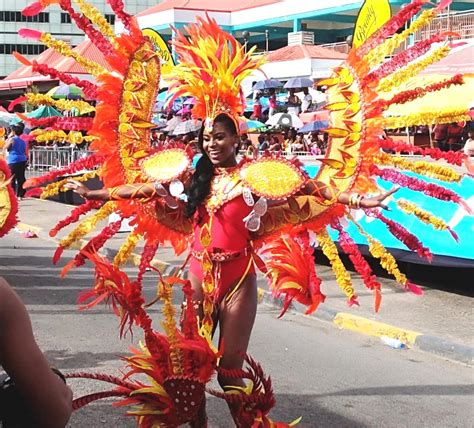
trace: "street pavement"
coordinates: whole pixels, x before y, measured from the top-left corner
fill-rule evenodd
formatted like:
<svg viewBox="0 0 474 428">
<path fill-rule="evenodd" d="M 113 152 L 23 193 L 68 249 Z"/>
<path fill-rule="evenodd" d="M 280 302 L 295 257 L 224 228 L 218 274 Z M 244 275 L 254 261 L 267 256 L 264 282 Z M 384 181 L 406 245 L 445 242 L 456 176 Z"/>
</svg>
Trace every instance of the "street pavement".
<svg viewBox="0 0 474 428">
<path fill-rule="evenodd" d="M 474 342 L 474 319 L 472 311 L 472 287 L 467 284 L 460 287 L 457 270 L 453 269 L 447 285 L 443 289 L 423 287 L 425 294 L 421 297 L 405 291 L 391 279 L 381 278 L 383 299 L 380 312 L 375 314 L 373 293 L 367 290 L 357 274 L 351 273 L 359 299 L 360 305 L 349 308 L 344 295 L 337 285 L 330 267 L 318 264 L 317 271 L 322 280 L 322 291 L 328 297 L 315 313 L 316 317 L 334 321 L 335 314 L 338 314 L 337 325 L 344 328 L 350 323 L 352 328 L 357 322 L 352 317 L 359 317 L 372 324 L 372 330 L 380 331 L 387 335 L 391 335 L 393 328 L 399 328 L 403 336 L 405 331 L 419 333 L 418 340 L 434 338 L 428 345 L 446 345 L 455 348 L 460 353 L 438 352 L 442 356 L 472 363 Z M 48 232 L 59 220 L 67 216 L 72 208 L 69 205 L 35 199 L 28 199 L 21 202 L 19 217 L 23 231 L 34 230 L 41 238 L 52 239 L 56 242 L 72 230 L 72 226 L 63 230 L 54 239 L 49 237 Z M 180 265 L 184 256 L 176 257 L 171 248 L 163 247 L 158 250 L 156 259 L 170 265 Z M 105 253 L 113 254 L 124 240 L 124 235 L 119 233 L 108 242 Z M 459 294 L 443 291 L 451 286 L 467 289 L 471 288 L 470 293 Z M 260 277 L 259 284 L 266 289 L 266 279 Z M 424 346 L 422 349 L 436 352 L 435 347 Z M 362 333 L 367 333 L 363 326 L 356 326 Z M 463 278 L 470 278 L 463 269 Z M 380 323 L 389 327 L 383 329 Z M 416 265 L 410 269 L 416 270 Z M 138 247 L 136 253 L 140 252 Z"/>
<path fill-rule="evenodd" d="M 472 369 L 468 366 L 413 349 L 393 349 L 383 344 L 379 339 L 336 328 L 334 324 L 296 313 L 289 313 L 277 320 L 279 309 L 271 305 L 261 304 L 259 309 L 249 351 L 272 377 L 277 403 L 272 415 L 274 419 L 289 422 L 302 416 L 301 427 L 471 427 L 474 414 L 472 403 L 473 385 Z M 20 221 L 38 228 L 39 238 L 25 238 L 21 232 L 13 232 L 0 240 L 0 272 L 13 286 L 27 305 L 38 341 L 52 364 L 67 372 L 87 371 L 117 374 L 122 366 L 119 356 L 127 353 L 129 346 L 140 339 L 140 334 L 119 341 L 117 319 L 110 310 L 102 306 L 86 312 L 78 312 L 76 302 L 78 293 L 92 285 L 93 277 L 91 268 L 85 267 L 70 272 L 64 280 L 59 278 L 60 269 L 76 252 L 67 250 L 59 266 L 53 266 L 50 260 L 57 244 L 44 233 L 71 208 L 60 204 L 31 200 L 21 201 Z M 466 346 L 472 344 L 472 306 L 468 297 L 427 290 L 422 298 L 395 291 L 391 284 L 384 280 L 385 298 L 379 320 L 454 340 Z M 123 409 L 114 409 L 108 399 L 75 412 L 69 427 L 135 427 L 134 420 L 123 416 Z M 210 427 L 232 427 L 225 404 L 215 398 L 209 398 Z M 70 380 L 76 397 L 99 390 L 105 386 L 91 381 Z M 334 308 L 343 300 L 333 286 L 326 303 Z M 151 273 L 145 282 L 145 292 L 150 299 L 156 284 Z M 368 317 L 372 306 L 370 296 L 363 297 L 362 306 Z M 158 254 L 172 264 L 178 262 L 166 249 Z M 128 267 L 127 272 L 133 276 L 134 268 Z M 158 307 L 154 311 L 158 323 L 159 311 Z M 329 278 L 329 270 L 322 273 Z"/>
</svg>

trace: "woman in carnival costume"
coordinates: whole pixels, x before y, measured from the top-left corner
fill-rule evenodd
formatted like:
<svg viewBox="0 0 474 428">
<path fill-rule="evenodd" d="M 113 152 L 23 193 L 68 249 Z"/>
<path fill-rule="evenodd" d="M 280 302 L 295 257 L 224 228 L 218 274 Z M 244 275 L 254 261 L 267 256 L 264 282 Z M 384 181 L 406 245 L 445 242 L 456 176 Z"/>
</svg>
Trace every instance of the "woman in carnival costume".
<svg viewBox="0 0 474 428">
<path fill-rule="evenodd" d="M 233 387 L 245 388 L 244 380 L 227 377 L 225 372 L 242 368 L 257 310 L 257 292 L 254 243 L 269 205 L 273 206 L 274 213 L 287 208 L 285 200 L 290 194 L 314 196 L 323 205 L 335 197 L 340 204 L 363 208 L 387 207 L 382 203 L 394 190 L 372 198 L 328 188 L 324 183 L 305 179 L 299 165 L 276 157 L 265 157 L 270 169 L 261 173 L 257 170 L 264 165 L 255 162 L 255 181 L 268 180 L 267 187 L 281 186 L 283 181 L 296 175 L 302 175 L 294 188 L 285 189 L 276 197 L 266 196 L 259 198 L 244 183 L 240 175 L 246 161 L 238 162 L 237 155 L 240 144 L 239 128 L 244 106 L 240 86 L 241 80 L 259 67 L 260 61 L 251 59 L 252 52 L 245 54 L 234 38 L 221 30 L 213 20 L 207 20 L 187 29 L 193 35 L 189 42 L 181 33 L 175 46 L 180 62 L 168 79 L 175 80 L 170 89 L 177 96 L 185 94 L 195 96 L 194 116 L 204 122 L 198 141 L 202 156 L 184 186 L 187 202 L 179 205 L 174 200 L 169 204 L 177 210 L 183 208 L 185 218 L 190 219 L 194 231 L 190 254 L 189 277 L 193 291 L 192 302 L 207 333 L 212 334 L 218 323 L 220 327 L 219 343 L 224 344 L 219 363 L 218 381 L 224 390 L 231 391 Z M 65 186 L 90 200 L 126 200 L 132 198 L 148 199 L 163 196 L 170 191 L 175 194 L 183 182 L 176 180 L 165 188 L 158 182 L 141 183 L 133 186 L 120 186 L 110 189 L 90 190 L 81 183 L 72 180 Z M 229 59 L 229 64 L 215 70 L 208 70 L 196 64 L 211 60 L 220 49 Z M 232 414 L 237 425 L 242 425 L 241 406 L 230 403 Z M 199 59 L 188 57 L 187 52 L 192 49 L 201 55 Z M 199 43 L 209 42 L 207 49 L 199 52 Z M 203 80 L 204 74 L 213 72 L 208 81 Z M 271 172 L 272 167 L 281 168 L 280 174 Z M 206 419 L 203 410 L 201 424 Z M 231 81 L 225 80 L 230 71 Z M 236 71 L 229 69 L 234 63 Z M 225 52 L 228 43 L 232 48 Z"/>
<path fill-rule="evenodd" d="M 199 140 L 202 155 L 193 172 L 188 148 L 178 145 L 154 151 L 149 144 L 150 119 L 159 81 L 159 61 L 149 40 L 141 34 L 134 19 L 125 13 L 119 0 L 110 0 L 110 4 L 128 31 L 116 37 L 94 7 L 78 0 L 82 15 L 73 11 L 68 0 L 61 0 L 60 4 L 105 54 L 113 73 L 75 56 L 97 76 L 97 85 L 82 81 L 74 81 L 98 100 L 95 117 L 89 134 L 95 154 L 68 167 L 28 183 L 37 186 L 69 172 L 99 166 L 75 181 L 61 180 L 44 188 L 41 197 L 47 197 L 67 187 L 88 199 L 50 232 L 54 234 L 95 207 L 99 209 L 61 241 L 53 261 L 57 261 L 62 251 L 94 229 L 98 221 L 117 211 L 120 217 L 92 239 L 63 270 L 82 265 L 87 258 L 95 264 L 97 281 L 94 288 L 80 298 L 87 308 L 101 301 L 109 302 L 120 318 L 121 334 L 136 325 L 144 331 L 144 345 L 126 360 L 130 371 L 125 379 L 83 374 L 70 376 L 99 378 L 117 386 L 114 390 L 76 400 L 76 408 L 107 395 L 126 397 L 120 404 L 138 406 L 127 413 L 136 416 L 140 426 L 177 426 L 188 421 L 195 426 L 205 426 L 204 387 L 215 372 L 225 392 L 209 391 L 228 402 L 237 427 L 280 426 L 267 418 L 274 401 L 270 380 L 246 352 L 256 310 L 256 266 L 270 279 L 273 294 L 284 298 L 284 312 L 294 298 L 307 306 L 310 314 L 324 300 L 309 244 L 313 233 L 331 264 L 338 282 L 351 305 L 358 303 L 354 288 L 327 230 L 337 231 L 340 245 L 375 297 L 375 311 L 380 308 L 382 288 L 339 219 L 348 218 L 367 239 L 370 252 L 403 287 L 416 293 L 422 292 L 399 271 L 395 259 L 355 221 L 350 209 L 362 209 L 382 223 L 410 249 L 429 259 L 431 254 L 414 235 L 386 216 L 378 208 L 387 208 L 384 200 L 394 192 L 381 190 L 374 180 L 378 177 L 442 200 L 463 204 L 459 195 L 438 185 L 405 175 L 401 170 L 417 172 L 446 181 L 459 181 L 463 176 L 449 167 L 422 161 L 410 161 L 385 153 L 381 149 L 404 151 L 406 147 L 381 137 L 385 129 L 427 123 L 466 120 L 466 111 L 439 111 L 435 113 L 385 118 L 383 114 L 389 107 L 462 82 L 461 76 L 385 98 L 379 94 L 390 92 L 431 63 L 448 54 L 449 46 L 443 45 L 418 61 L 434 43 L 442 41 L 446 35 L 438 35 L 384 61 L 407 36 L 434 18 L 442 7 L 425 10 L 405 31 L 386 40 L 420 11 L 426 2 L 418 0 L 406 6 L 358 48 L 352 50 L 346 62 L 334 70 L 334 76 L 318 84 L 327 86 L 331 142 L 316 178 L 310 179 L 297 161 L 270 154 L 238 162 L 235 154 L 239 143 L 239 118 L 244 109 L 240 83 L 263 64 L 208 18 L 186 28 L 189 38 L 178 31 L 174 47 L 182 62 L 172 70 L 170 90 L 174 97 L 191 95 L 196 100 L 192 115 L 205 121 Z M 141 288 L 142 279 L 160 244 L 170 241 L 177 254 L 189 248 L 189 280 L 160 276 L 157 296 L 163 303 L 165 335 L 153 329 Z M 131 219 L 135 227 L 111 264 L 96 253 L 119 229 L 122 218 Z M 399 208 L 438 229 L 454 232 L 440 219 L 404 199 L 396 202 Z M 137 278 L 133 282 L 119 269 L 141 239 L 144 245 Z M 181 327 L 176 324 L 171 299 L 172 287 L 182 284 L 185 298 Z M 457 164 L 464 162 L 464 155 L 422 148 L 420 153 Z M 74 56 L 60 41 L 27 30 L 23 35 L 35 37 L 67 56 Z M 80 183 L 98 174 L 106 188 L 92 192 Z M 220 348 L 214 348 L 211 340 L 216 324 L 220 323 Z M 57 76 L 56 71 L 33 62 L 33 70 Z M 45 98 L 27 94 L 28 102 L 54 102 Z M 149 385 L 131 378 L 139 373 L 148 375 Z M 26 13 L 38 12 L 43 5 L 36 3 Z M 61 80 L 70 81 L 72 76 L 60 75 Z"/>
</svg>

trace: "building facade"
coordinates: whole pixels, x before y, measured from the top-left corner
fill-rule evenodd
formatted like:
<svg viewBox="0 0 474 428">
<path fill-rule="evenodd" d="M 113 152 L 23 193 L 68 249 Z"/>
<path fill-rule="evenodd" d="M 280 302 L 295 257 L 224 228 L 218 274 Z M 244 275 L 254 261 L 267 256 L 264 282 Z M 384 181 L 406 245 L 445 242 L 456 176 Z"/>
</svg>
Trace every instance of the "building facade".
<svg viewBox="0 0 474 428">
<path fill-rule="evenodd" d="M 21 10 L 26 6 L 32 3 L 32 0 L 0 0 L 0 78 L 4 77 L 18 68 L 19 64 L 11 54 L 16 51 L 28 58 L 33 58 L 46 49 L 44 45 L 36 41 L 24 39 L 18 36 L 18 30 L 25 27 L 50 33 L 56 38 L 65 41 L 74 47 L 84 40 L 84 34 L 70 21 L 70 17 L 55 5 L 48 7 L 45 11 L 34 17 L 22 17 Z M 133 15 L 157 5 L 162 0 L 125 0 L 126 10 Z M 115 24 L 115 17 L 106 0 L 89 0 L 90 3 L 97 7 L 111 24 Z"/>
<path fill-rule="evenodd" d="M 150 28 L 158 32 L 166 40 L 172 39 L 171 25 L 178 29 L 191 22 L 195 22 L 197 16 L 203 17 L 206 12 L 215 19 L 221 27 L 249 46 L 257 45 L 257 51 L 271 51 L 288 45 L 288 33 L 303 31 L 312 35 L 315 44 L 320 45 L 339 43 L 345 45 L 346 38 L 352 34 L 357 17 L 363 1 L 358 0 L 220 0 L 165 0 L 159 4 L 139 13 L 138 21 L 141 28 Z M 449 13 L 463 13 L 474 9 L 474 0 L 454 0 L 450 6 Z M 402 5 L 407 4 L 411 0 L 390 0 L 392 14 L 396 13 Z"/>
</svg>

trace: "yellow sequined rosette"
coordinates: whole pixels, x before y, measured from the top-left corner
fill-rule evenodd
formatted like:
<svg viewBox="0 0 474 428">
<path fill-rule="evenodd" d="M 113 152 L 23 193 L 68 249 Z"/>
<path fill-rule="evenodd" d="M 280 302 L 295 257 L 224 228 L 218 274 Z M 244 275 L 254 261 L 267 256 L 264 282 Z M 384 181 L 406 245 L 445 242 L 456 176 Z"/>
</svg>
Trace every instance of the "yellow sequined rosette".
<svg viewBox="0 0 474 428">
<path fill-rule="evenodd" d="M 182 145 L 173 146 L 167 147 L 144 159 L 141 163 L 141 169 L 144 174 L 152 180 L 161 183 L 168 183 L 177 178 L 183 175 L 184 172 L 188 170 L 192 163 L 192 154 L 189 147 Z"/>
<path fill-rule="evenodd" d="M 284 158 L 272 155 L 265 155 L 255 160 L 247 161 L 240 169 L 240 177 L 244 186 L 248 188 L 255 194 L 264 198 L 274 200 L 286 199 L 296 193 L 305 185 L 308 178 L 303 171 L 295 161 L 291 161 Z"/>
</svg>

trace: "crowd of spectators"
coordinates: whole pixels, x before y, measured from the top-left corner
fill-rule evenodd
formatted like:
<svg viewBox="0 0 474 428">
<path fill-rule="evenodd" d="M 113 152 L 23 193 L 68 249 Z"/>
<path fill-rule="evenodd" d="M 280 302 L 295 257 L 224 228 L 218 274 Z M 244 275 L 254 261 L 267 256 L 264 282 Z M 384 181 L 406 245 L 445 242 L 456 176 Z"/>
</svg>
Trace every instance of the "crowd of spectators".
<svg viewBox="0 0 474 428">
<path fill-rule="evenodd" d="M 248 134 L 242 134 L 241 139 L 241 152 L 249 156 L 254 156 L 259 153 L 267 152 L 281 152 L 288 155 L 311 155 L 316 156 L 325 154 L 328 141 L 328 137 L 326 133 L 317 131 L 306 134 L 298 133 L 297 130 L 291 128 L 278 132 L 260 133 L 255 142 L 250 138 Z"/>
<path fill-rule="evenodd" d="M 324 90 L 320 88 L 317 92 L 313 92 L 317 98 L 313 100 L 313 96 L 310 92 L 309 88 L 301 88 L 289 89 L 287 93 L 277 93 L 276 89 L 271 88 L 263 91 L 258 90 L 254 90 L 252 94 L 252 100 L 253 108 L 251 112 L 250 118 L 256 120 L 264 122 L 278 112 L 286 112 L 297 116 L 302 113 L 313 112 L 321 109 L 325 103 L 325 97 Z M 268 99 L 268 103 L 263 103 L 264 99 Z"/>
<path fill-rule="evenodd" d="M 248 134 L 242 134 L 240 152 L 249 155 L 255 155 L 259 152 L 281 152 L 289 154 L 323 155 L 326 149 L 328 138 L 327 134 L 318 131 L 304 134 L 300 133 L 294 128 L 280 128 L 278 129 L 269 129 L 265 132 Z M 324 96 L 323 91 L 319 91 L 318 99 L 314 100 L 308 88 L 300 89 L 289 89 L 286 98 L 282 101 L 282 94 L 275 89 L 257 90 L 252 91 L 251 98 L 251 110 L 246 113 L 246 117 L 250 120 L 256 120 L 264 123 L 269 118 L 278 112 L 297 114 L 319 110 L 324 103 Z M 178 142 L 189 144 L 197 150 L 197 131 L 182 135 L 177 135 L 163 125 L 152 132 L 152 144 L 155 148 Z M 191 120 L 190 113 L 178 114 L 181 121 Z M 169 123 L 178 115 L 168 114 L 165 123 Z M 265 98 L 269 102 L 263 102 Z"/>
</svg>

